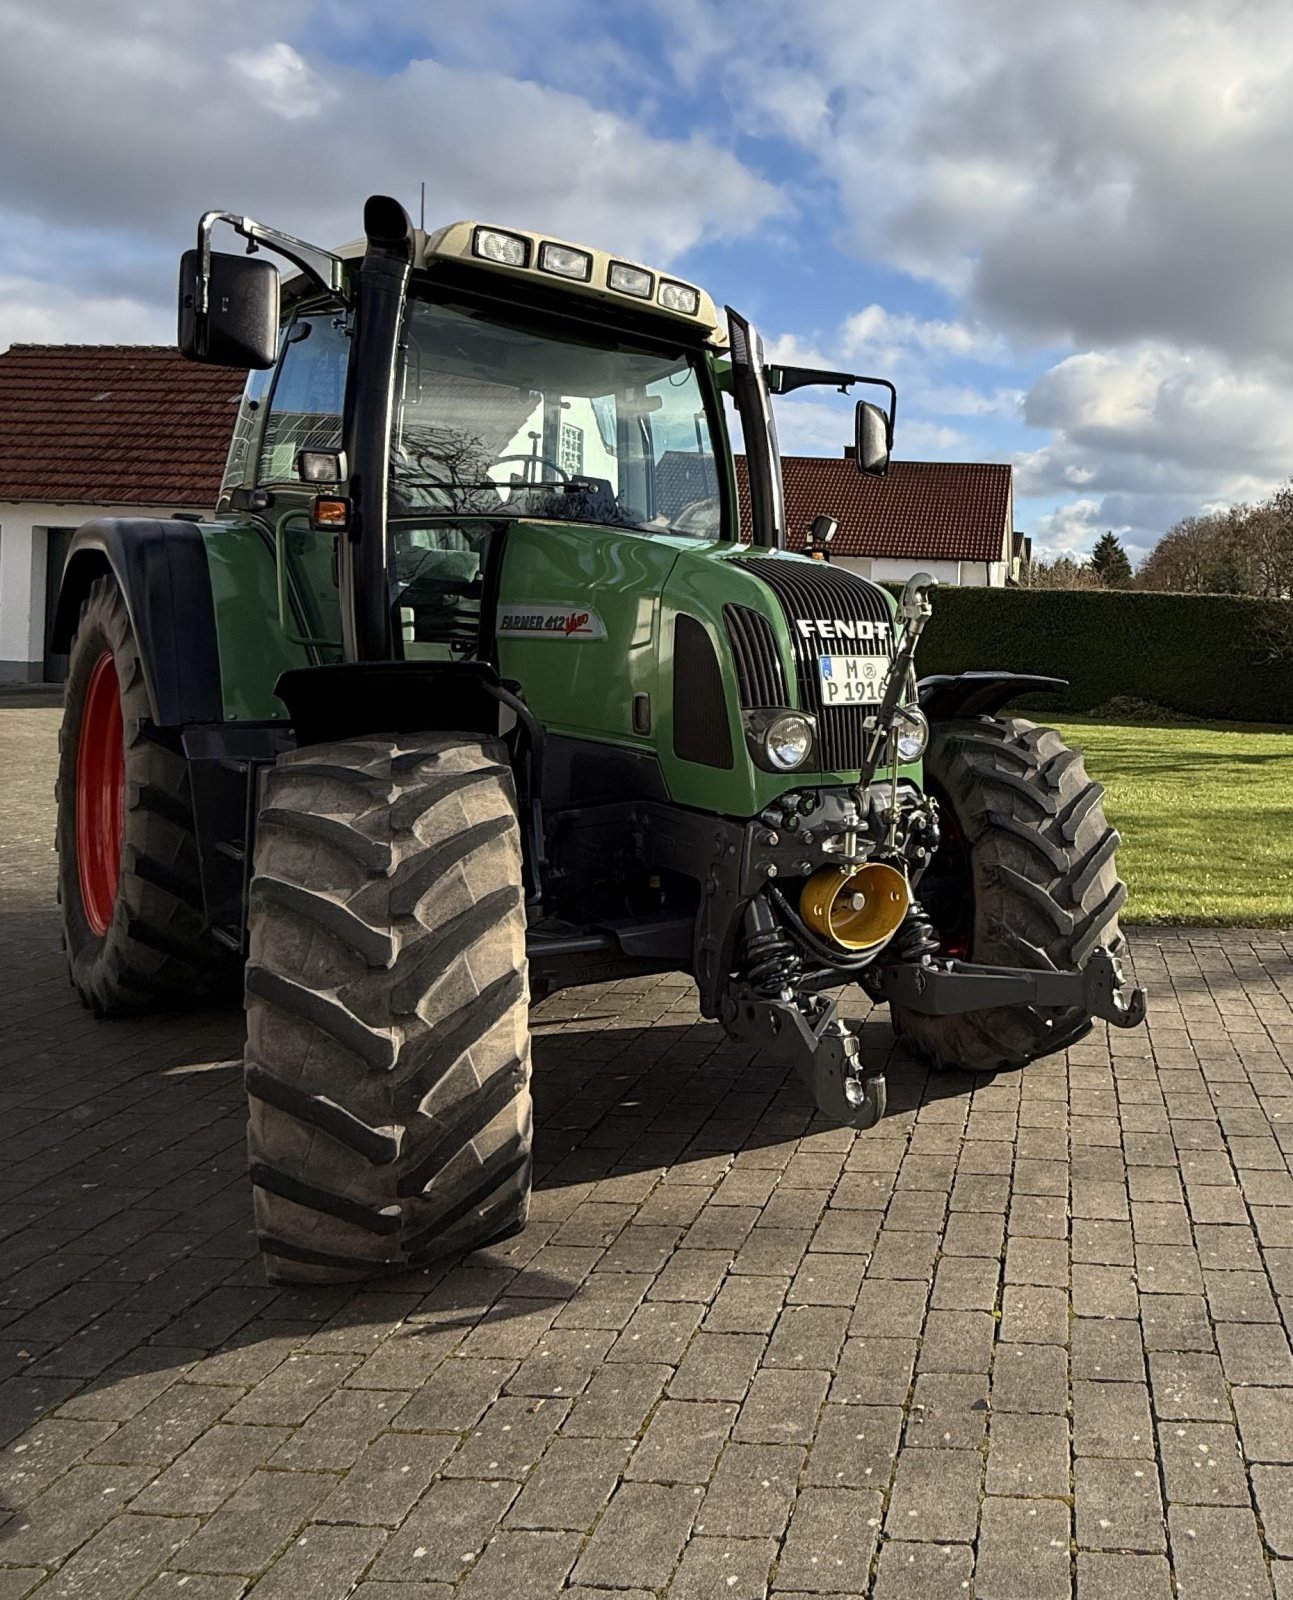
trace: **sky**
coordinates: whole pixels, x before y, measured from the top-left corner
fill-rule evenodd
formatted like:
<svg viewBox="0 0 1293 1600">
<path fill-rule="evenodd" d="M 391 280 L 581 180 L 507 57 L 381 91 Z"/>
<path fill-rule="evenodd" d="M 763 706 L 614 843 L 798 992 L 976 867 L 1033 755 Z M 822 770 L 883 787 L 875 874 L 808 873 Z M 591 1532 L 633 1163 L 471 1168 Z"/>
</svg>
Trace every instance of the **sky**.
<svg viewBox="0 0 1293 1600">
<path fill-rule="evenodd" d="M 1014 463 L 1017 524 L 1044 554 L 1084 554 L 1107 528 L 1138 558 L 1181 516 L 1264 495 L 1293 473 L 1293 8 L 1284 0 L 1079 0 L 910 0 L 879 8 L 848 0 L 59 0 L 0 0 L 0 350 L 15 342 L 170 342 L 176 264 L 205 208 L 231 209 L 328 245 L 356 237 L 364 196 L 391 192 L 415 213 L 424 181 L 429 226 L 467 216 L 544 231 L 635 257 L 697 281 L 756 323 L 773 358 L 891 377 L 899 386 L 897 457 Z M 834 455 L 851 436 L 850 400 L 817 389 L 779 402 L 784 452 Z"/>
</svg>

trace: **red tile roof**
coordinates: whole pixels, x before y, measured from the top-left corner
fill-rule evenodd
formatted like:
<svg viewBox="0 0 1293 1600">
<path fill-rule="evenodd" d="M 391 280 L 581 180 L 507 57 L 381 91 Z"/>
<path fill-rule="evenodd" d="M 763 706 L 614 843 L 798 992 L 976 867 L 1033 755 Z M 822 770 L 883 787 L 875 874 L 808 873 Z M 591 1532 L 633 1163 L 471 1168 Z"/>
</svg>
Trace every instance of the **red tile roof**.
<svg viewBox="0 0 1293 1600">
<path fill-rule="evenodd" d="M 0 501 L 25 500 L 87 504 L 179 505 L 200 509 L 214 505 L 245 374 L 237 371 L 195 365 L 165 346 L 14 345 L 0 357 Z"/>
<path fill-rule="evenodd" d="M 933 560 L 999 561 L 1006 557 L 1011 500 L 1011 468 L 1008 464 L 895 461 L 884 479 L 859 475 L 851 459 L 785 456 L 783 462 L 788 540 L 791 548 L 802 548 L 806 532 L 815 515 L 827 513 L 840 524 L 831 551 L 838 556 Z M 736 458 L 744 537 L 749 537 L 749 504 L 745 458 Z"/>
</svg>

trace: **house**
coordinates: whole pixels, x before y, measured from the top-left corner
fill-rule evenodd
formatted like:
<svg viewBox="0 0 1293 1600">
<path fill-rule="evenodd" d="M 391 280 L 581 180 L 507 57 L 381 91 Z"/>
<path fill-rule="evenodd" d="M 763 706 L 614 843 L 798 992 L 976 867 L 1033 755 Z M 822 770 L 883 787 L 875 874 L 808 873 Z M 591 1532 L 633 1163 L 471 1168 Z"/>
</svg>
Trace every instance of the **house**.
<svg viewBox="0 0 1293 1600">
<path fill-rule="evenodd" d="M 49 655 L 46 643 L 68 541 L 76 526 L 99 515 L 168 516 L 178 511 L 207 512 L 214 506 L 244 374 L 190 364 L 169 346 L 13 346 L 0 357 L 0 682 L 35 682 L 62 677 L 65 663 Z"/>
<path fill-rule="evenodd" d="M 49 653 L 47 640 L 68 540 L 77 525 L 98 515 L 166 515 L 209 512 L 215 504 L 244 374 L 190 363 L 168 346 L 15 346 L 0 357 L 0 683 L 57 680 L 66 664 Z M 829 550 L 832 562 L 875 579 L 900 581 L 923 569 L 947 584 L 997 586 L 1018 580 L 1028 542 L 1012 531 L 1012 474 L 1009 465 L 896 461 L 883 480 L 861 476 L 847 455 L 841 458 L 783 457 L 789 546 L 802 550 L 811 521 L 822 512 L 837 518 L 838 532 Z M 560 446 L 562 466 L 569 472 L 613 475 L 613 457 L 593 401 L 564 418 Z M 667 451 L 659 463 L 658 492 L 670 505 L 702 504 L 717 492 L 711 464 L 693 452 Z M 744 457 L 736 458 L 743 527 L 748 538 L 749 500 Z"/>
<path fill-rule="evenodd" d="M 927 571 L 943 584 L 998 587 L 1019 581 L 1030 542 L 1013 530 L 1012 468 L 1008 464 L 893 461 L 885 478 L 874 478 L 858 474 L 850 450 L 837 459 L 786 455 L 782 460 L 788 542 L 792 549 L 803 550 L 813 518 L 822 513 L 835 517 L 839 528 L 829 548 L 832 563 L 880 581 L 903 581 L 917 571 Z M 744 458 L 737 459 L 743 525 L 749 530 L 749 507 Z"/>
</svg>

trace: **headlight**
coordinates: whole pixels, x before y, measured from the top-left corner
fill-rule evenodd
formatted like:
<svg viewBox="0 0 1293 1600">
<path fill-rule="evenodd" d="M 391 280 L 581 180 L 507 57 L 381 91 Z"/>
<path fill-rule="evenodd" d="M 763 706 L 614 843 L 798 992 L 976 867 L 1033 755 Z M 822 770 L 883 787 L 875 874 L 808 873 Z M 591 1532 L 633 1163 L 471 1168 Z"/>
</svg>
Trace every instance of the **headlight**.
<svg viewBox="0 0 1293 1600">
<path fill-rule="evenodd" d="M 811 752 L 813 741 L 813 725 L 809 718 L 797 712 L 788 712 L 775 717 L 763 731 L 763 745 L 770 764 L 776 769 L 786 771 L 795 769 L 803 765 Z"/>
<path fill-rule="evenodd" d="M 695 316 L 699 310 L 699 291 L 692 286 L 666 279 L 661 282 L 657 297 L 659 305 L 667 310 Z"/>
<path fill-rule="evenodd" d="M 626 263 L 612 262 L 608 270 L 608 284 L 613 289 L 643 299 L 651 299 L 654 281 L 650 272 Z"/>
<path fill-rule="evenodd" d="M 473 252 L 477 257 L 499 264 L 522 268 L 527 266 L 529 258 L 529 242 L 525 238 L 498 230 L 478 226 L 473 237 Z"/>
<path fill-rule="evenodd" d="M 926 717 L 915 705 L 900 708 L 896 715 L 892 736 L 895 742 L 899 763 L 904 766 L 920 760 L 928 744 L 930 730 Z"/>
<path fill-rule="evenodd" d="M 540 270 L 578 281 L 590 281 L 592 269 L 592 258 L 589 253 L 556 243 L 545 242 L 540 245 L 538 265 Z"/>
</svg>

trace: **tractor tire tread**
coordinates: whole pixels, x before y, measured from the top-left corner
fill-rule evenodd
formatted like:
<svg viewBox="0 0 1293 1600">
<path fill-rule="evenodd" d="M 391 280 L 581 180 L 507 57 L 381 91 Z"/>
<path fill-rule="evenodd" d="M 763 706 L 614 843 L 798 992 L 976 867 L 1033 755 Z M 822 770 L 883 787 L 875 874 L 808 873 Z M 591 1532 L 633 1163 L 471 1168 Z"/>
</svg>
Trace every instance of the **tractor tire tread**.
<svg viewBox="0 0 1293 1600">
<path fill-rule="evenodd" d="M 528 1005 L 520 832 L 510 769 L 502 745 L 465 734 L 406 734 L 335 742 L 288 753 L 268 772 L 252 882 L 246 1071 L 256 1224 L 270 1281 L 298 1284 L 349 1281 L 404 1270 L 515 1232 L 527 1215 L 532 1157 Z"/>
<path fill-rule="evenodd" d="M 1117 832 L 1106 823 L 1102 805 L 1103 787 L 1087 776 L 1080 751 L 1067 746 L 1057 731 L 1019 717 L 955 719 L 935 724 L 925 759 L 927 782 L 953 812 L 969 852 L 976 914 L 969 959 L 980 963 L 1059 970 L 1080 968 L 1097 945 L 1122 949 L 1117 915 L 1127 895 L 1116 869 Z M 912 1050 L 936 1068 L 988 1072 L 1015 1068 L 1066 1047 L 1090 1031 L 1092 1021 L 1080 1008 L 1007 1007 L 950 1017 L 933 1017 L 893 1007 L 894 1029 Z"/>
</svg>

